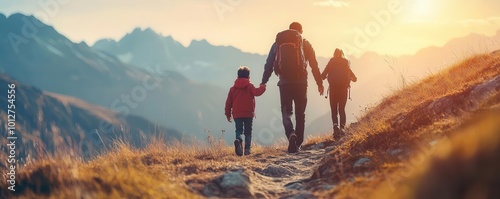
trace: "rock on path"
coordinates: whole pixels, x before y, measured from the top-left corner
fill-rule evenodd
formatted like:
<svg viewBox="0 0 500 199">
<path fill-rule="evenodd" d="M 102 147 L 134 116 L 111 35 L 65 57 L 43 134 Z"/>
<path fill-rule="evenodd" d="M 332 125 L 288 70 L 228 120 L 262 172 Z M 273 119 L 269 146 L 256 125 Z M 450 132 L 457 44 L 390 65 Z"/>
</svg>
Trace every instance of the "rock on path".
<svg viewBox="0 0 500 199">
<path fill-rule="evenodd" d="M 237 198 L 288 198 L 286 199 L 317 198 L 304 188 L 304 184 L 312 175 L 315 166 L 329 150 L 325 150 L 326 145 L 322 143 L 310 147 L 295 154 L 290 154 L 285 151 L 279 155 L 262 159 L 257 158 L 256 161 L 269 163 L 265 168 L 243 168 L 236 170 L 230 171 L 219 176 L 206 184 L 203 190 L 204 195 L 210 197 Z"/>
</svg>

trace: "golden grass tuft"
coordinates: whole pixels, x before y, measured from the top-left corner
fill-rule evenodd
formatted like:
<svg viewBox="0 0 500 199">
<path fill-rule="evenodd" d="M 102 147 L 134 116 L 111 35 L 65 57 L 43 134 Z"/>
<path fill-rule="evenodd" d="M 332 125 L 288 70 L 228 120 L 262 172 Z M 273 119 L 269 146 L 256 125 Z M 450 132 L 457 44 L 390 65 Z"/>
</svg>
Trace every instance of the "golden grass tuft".
<svg viewBox="0 0 500 199">
<path fill-rule="evenodd" d="M 349 136 L 338 142 L 337 148 L 324 158 L 312 177 L 330 184 L 337 184 L 337 188 L 318 193 L 319 197 L 326 198 L 336 197 L 343 198 L 367 198 L 374 188 L 382 184 L 392 184 L 396 185 L 407 178 L 416 168 L 423 164 L 423 160 L 432 154 L 433 148 L 432 143 L 455 135 L 462 124 L 470 118 L 475 116 L 474 112 L 462 111 L 453 114 L 433 115 L 422 115 L 427 113 L 422 111 L 426 104 L 441 98 L 457 96 L 466 93 L 468 88 L 492 79 L 500 75 L 500 54 L 484 54 L 475 56 L 456 64 L 449 69 L 427 78 L 418 83 L 407 87 L 386 98 L 378 105 L 372 108 L 352 126 L 348 130 Z M 367 158 L 371 160 L 367 166 L 353 169 L 354 162 L 361 158 Z M 491 105 L 500 104 L 498 100 L 493 99 L 478 109 L 489 109 Z M 423 121 L 421 117 L 429 118 Z M 392 174 L 397 174 L 395 178 Z"/>
<path fill-rule="evenodd" d="M 500 110 L 496 110 L 495 112 L 486 114 L 474 119 L 463 126 L 456 136 L 440 144 L 436 150 L 429 159 L 410 176 L 406 183 L 402 183 L 391 190 L 384 184 L 379 187 L 380 191 L 375 192 L 372 198 L 438 198 L 442 199 L 461 198 L 479 199 L 494 198 L 500 198 L 500 156 L 500 114 Z"/>
<path fill-rule="evenodd" d="M 2 193 L 8 197 L 31 198 L 147 198 L 197 198 L 198 196 L 190 192 L 187 187 L 178 184 L 173 181 L 159 169 L 149 167 L 143 157 L 149 157 L 153 159 L 162 160 L 161 154 L 151 153 L 147 151 L 134 149 L 122 143 L 117 145 L 115 149 L 108 153 L 89 162 L 83 162 L 70 157 L 47 158 L 26 166 L 21 170 L 18 179 L 18 184 L 14 193 Z"/>
<path fill-rule="evenodd" d="M 199 198 L 204 185 L 219 175 L 232 169 L 239 168 L 262 168 L 265 164 L 254 160 L 264 155 L 274 155 L 283 152 L 271 147 L 252 146 L 253 154 L 249 156 L 239 157 L 235 155 L 233 147 L 227 145 L 221 142 L 210 141 L 208 147 L 201 143 L 192 145 L 187 145 L 177 142 L 165 143 L 158 139 L 152 141 L 145 149 L 136 149 L 123 142 L 117 142 L 109 152 L 87 162 L 71 157 L 49 157 L 29 163 L 19 170 L 19 176 L 17 180 L 16 192 L 7 192 L 5 188 L 0 192 L 0 196 L 23 198 Z M 6 187 L 5 181 L 1 186 Z"/>
</svg>

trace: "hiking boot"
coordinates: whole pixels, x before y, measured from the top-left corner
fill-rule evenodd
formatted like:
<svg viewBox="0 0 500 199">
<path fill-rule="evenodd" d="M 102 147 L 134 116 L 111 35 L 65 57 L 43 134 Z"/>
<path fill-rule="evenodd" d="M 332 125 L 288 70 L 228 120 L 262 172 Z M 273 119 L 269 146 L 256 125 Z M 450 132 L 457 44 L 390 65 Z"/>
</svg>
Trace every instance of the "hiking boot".
<svg viewBox="0 0 500 199">
<path fill-rule="evenodd" d="M 342 136 L 341 137 L 340 133 L 333 133 L 333 136 L 332 134 L 334 141 L 339 141 L 340 140 Z"/>
<path fill-rule="evenodd" d="M 288 152 L 290 153 L 294 153 L 298 152 L 298 148 L 296 144 L 297 137 L 295 133 L 292 133 L 289 138 Z"/>
<path fill-rule="evenodd" d="M 248 148 L 245 148 L 244 153 L 244 155 L 250 155 L 251 153 L 251 152 L 250 148 L 246 149 Z"/>
<path fill-rule="evenodd" d="M 333 135 L 332 135 L 334 140 L 336 141 L 340 140 L 340 139 L 342 136 L 341 130 L 338 126 L 338 125 L 335 124 L 333 128 Z"/>
<path fill-rule="evenodd" d="M 237 139 L 234 141 L 235 151 L 236 155 L 238 156 L 242 156 L 243 154 L 243 150 L 241 142 L 239 139 Z"/>
<path fill-rule="evenodd" d="M 341 131 L 338 125 L 336 123 L 333 128 L 333 133 L 336 134 L 340 134 Z"/>
<path fill-rule="evenodd" d="M 347 134 L 345 134 L 345 129 L 344 128 L 340 128 L 339 131 L 340 136 L 343 137 Z"/>
</svg>

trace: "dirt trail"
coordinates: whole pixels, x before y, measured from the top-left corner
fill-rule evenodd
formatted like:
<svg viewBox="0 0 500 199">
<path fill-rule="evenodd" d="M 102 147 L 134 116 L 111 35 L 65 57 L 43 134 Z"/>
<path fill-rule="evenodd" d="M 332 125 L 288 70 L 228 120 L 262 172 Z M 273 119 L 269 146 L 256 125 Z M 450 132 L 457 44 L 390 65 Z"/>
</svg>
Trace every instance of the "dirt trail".
<svg viewBox="0 0 500 199">
<path fill-rule="evenodd" d="M 320 161 L 325 155 L 327 153 L 333 149 L 333 145 L 327 148 L 325 144 L 321 143 L 306 148 L 294 154 L 290 154 L 285 151 L 277 155 L 255 154 L 253 158 L 257 161 L 268 165 L 264 168 L 257 168 L 247 171 L 250 178 L 251 184 L 254 190 L 256 197 L 277 198 L 315 198 L 306 188 L 305 183 L 309 182 L 314 170 L 314 169 Z M 322 185 L 325 186 L 318 189 L 331 189 L 334 185 Z"/>
</svg>

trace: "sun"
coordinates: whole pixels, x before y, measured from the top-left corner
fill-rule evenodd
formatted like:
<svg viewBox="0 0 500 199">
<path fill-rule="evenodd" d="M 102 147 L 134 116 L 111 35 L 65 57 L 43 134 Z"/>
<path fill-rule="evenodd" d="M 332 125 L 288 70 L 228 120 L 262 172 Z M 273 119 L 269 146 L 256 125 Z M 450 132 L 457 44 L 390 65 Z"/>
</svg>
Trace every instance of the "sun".
<svg viewBox="0 0 500 199">
<path fill-rule="evenodd" d="M 417 0 L 412 3 L 412 8 L 411 8 L 409 13 L 413 19 L 418 20 L 428 20 L 434 17 L 435 11 L 435 3 L 438 1 L 426 0 Z"/>
</svg>

